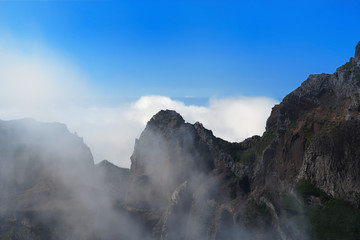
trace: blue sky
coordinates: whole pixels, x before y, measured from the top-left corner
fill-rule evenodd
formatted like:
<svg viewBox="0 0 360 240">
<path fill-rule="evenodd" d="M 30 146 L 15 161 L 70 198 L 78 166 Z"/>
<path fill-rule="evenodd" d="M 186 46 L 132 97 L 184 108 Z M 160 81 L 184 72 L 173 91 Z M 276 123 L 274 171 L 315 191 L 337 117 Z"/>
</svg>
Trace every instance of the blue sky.
<svg viewBox="0 0 360 240">
<path fill-rule="evenodd" d="M 129 167 L 134 140 L 141 132 L 152 115 L 161 109 L 175 109 L 189 122 L 200 121 L 217 136 L 230 141 L 239 141 L 256 134 L 261 136 L 272 107 L 304 81 L 310 73 L 332 73 L 354 55 L 355 46 L 360 39 L 360 4 L 359 0 L 325 1 L 234 1 L 188 0 L 150 1 L 106 1 L 66 0 L 20 1 L 0 0 L 0 120 L 28 117 L 47 122 L 56 121 L 65 123 L 71 132 L 77 132 L 91 148 L 96 162 L 106 159 L 120 166 Z"/>
<path fill-rule="evenodd" d="M 297 87 L 311 73 L 332 72 L 352 56 L 354 47 L 360 37 L 360 1 L 327 1 L 0 1 L 0 32 L 10 34 L 15 38 L 41 42 L 70 59 L 87 74 L 92 85 L 101 90 L 102 94 L 110 98 L 135 98 L 145 95 L 164 95 L 174 98 L 181 98 L 189 96 L 202 98 L 244 95 L 248 96 L 263 95 L 280 100 L 290 91 Z"/>
</svg>

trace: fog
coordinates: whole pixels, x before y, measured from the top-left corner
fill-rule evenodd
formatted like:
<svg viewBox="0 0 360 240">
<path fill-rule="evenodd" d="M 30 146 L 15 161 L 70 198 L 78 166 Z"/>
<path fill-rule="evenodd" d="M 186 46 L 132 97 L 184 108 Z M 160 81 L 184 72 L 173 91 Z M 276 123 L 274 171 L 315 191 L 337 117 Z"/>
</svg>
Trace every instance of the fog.
<svg viewBox="0 0 360 240">
<path fill-rule="evenodd" d="M 216 163 L 218 153 L 208 146 L 208 138 L 196 137 L 201 131 L 201 125 L 191 126 L 175 116 L 168 119 L 153 118 L 136 142 L 132 162 L 132 170 L 129 183 L 124 185 L 116 180 L 111 180 L 111 176 L 121 174 L 115 166 L 111 167 L 114 172 L 95 166 L 90 149 L 84 144 L 83 139 L 69 132 L 64 124 L 56 123 L 42 123 L 29 119 L 6 121 L 0 121 L 0 193 L 0 210 L 1 232 L 17 231 L 15 239 L 41 240 L 50 239 L 102 239 L 106 240 L 125 239 L 171 239 L 175 240 L 190 239 L 263 239 L 267 240 L 280 239 L 275 226 L 269 223 L 264 224 L 261 215 L 252 216 L 261 223 L 254 228 L 248 225 L 245 214 L 249 193 L 238 187 L 235 198 L 231 195 L 232 187 L 227 182 L 230 178 L 221 172 L 225 170 L 221 163 Z M 307 239 L 300 222 L 286 218 L 278 222 L 286 221 L 285 228 L 291 232 L 279 232 L 284 234 L 281 239 Z M 112 194 L 112 187 L 121 186 L 126 188 L 126 196 L 119 196 Z M 237 206 L 245 208 L 236 210 L 230 204 L 238 200 Z M 278 217 L 277 213 L 273 212 L 273 217 Z"/>
<path fill-rule="evenodd" d="M 30 119 L 0 122 L 1 157 L 0 162 L 0 179 L 1 203 L 0 207 L 2 230 L 6 232 L 7 225 L 20 227 L 18 235 L 19 239 L 141 239 L 153 239 L 151 230 L 147 225 L 146 220 L 139 219 L 137 211 L 127 211 L 123 201 L 112 197 L 109 186 L 110 182 L 106 182 L 103 175 L 109 173 L 94 168 L 92 155 L 82 140 L 69 132 L 64 124 L 54 123 L 40 123 Z M 187 181 L 188 200 L 184 202 L 184 196 L 180 197 L 181 209 L 176 210 L 168 208 L 163 218 L 168 217 L 176 220 L 177 225 L 172 225 L 174 220 L 167 222 L 166 228 L 169 235 L 185 230 L 191 204 L 191 196 L 195 191 L 206 179 L 206 173 L 209 169 L 204 172 L 203 166 L 195 161 L 207 160 L 196 154 L 191 136 L 187 133 L 181 136 L 185 145 L 177 155 L 173 156 L 167 147 L 173 147 L 172 143 L 166 144 L 162 136 L 151 133 L 146 138 L 153 144 L 140 147 L 142 152 L 152 155 L 146 157 L 144 173 L 148 178 L 147 185 L 142 185 L 142 189 L 133 188 L 132 195 L 139 195 L 143 201 L 147 203 L 146 208 L 137 206 L 142 211 L 164 214 L 163 208 L 169 205 L 171 195 L 180 182 Z M 177 237 L 167 238 L 161 234 L 162 239 L 182 239 Z M 183 229 L 178 228 L 179 221 L 183 223 Z M 29 231 L 24 233 L 24 225 Z M 136 203 L 136 199 L 127 204 Z M 180 161 L 185 157 L 185 163 Z"/>
</svg>

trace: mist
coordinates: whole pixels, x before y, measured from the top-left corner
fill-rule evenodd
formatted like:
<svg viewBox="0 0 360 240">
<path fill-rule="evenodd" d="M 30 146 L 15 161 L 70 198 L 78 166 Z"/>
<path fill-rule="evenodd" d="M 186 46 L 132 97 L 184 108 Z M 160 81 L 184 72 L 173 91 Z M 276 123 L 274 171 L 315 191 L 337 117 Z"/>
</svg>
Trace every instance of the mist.
<svg viewBox="0 0 360 240">
<path fill-rule="evenodd" d="M 83 139 L 70 132 L 63 123 L 43 123 L 28 119 L 5 121 L 0 121 L 0 193 L 0 215 L 2 230 L 15 229 L 16 233 L 11 236 L 17 239 L 42 240 L 49 239 L 102 239 L 106 240 L 121 239 L 172 239 L 176 240 L 189 239 L 263 239 L 267 240 L 280 239 L 306 239 L 300 224 L 287 218 L 285 228 L 291 231 L 280 237 L 278 228 L 282 228 L 265 219 L 253 208 L 249 216 L 249 200 L 258 194 L 242 183 L 234 183 L 249 175 L 245 169 L 243 177 L 233 175 L 229 170 L 228 161 L 233 161 L 229 155 L 222 151 L 211 132 L 198 123 L 193 125 L 185 122 L 175 111 L 162 111 L 148 121 L 145 129 L 136 141 L 131 160 L 132 165 L 130 171 L 105 162 L 95 165 L 90 149 L 85 145 Z M 267 199 L 259 201 L 270 209 L 275 208 Z M 271 218 L 278 218 L 284 216 L 272 211 Z M 255 218 L 255 229 L 249 219 Z M 247 184 L 252 185 L 255 180 L 251 178 Z"/>
<path fill-rule="evenodd" d="M 109 103 L 105 92 L 98 90 L 91 80 L 71 59 L 65 58 L 52 49 L 37 43 L 21 43 L 10 39 L 0 41 L 0 120 L 1 159 L 0 164 L 0 212 L 2 225 L 19 232 L 20 239 L 105 239 L 164 239 L 267 239 L 289 238 L 289 233 L 278 234 L 287 229 L 306 240 L 306 235 L 298 222 L 286 219 L 288 226 L 274 226 L 261 219 L 257 220 L 261 227 L 255 231 L 244 219 L 249 203 L 260 200 L 241 181 L 248 178 L 251 185 L 254 180 L 250 175 L 236 176 L 228 173 L 229 166 L 220 166 L 218 160 L 226 155 L 218 149 L 208 149 L 213 145 L 197 137 L 209 134 L 203 128 L 212 130 L 211 134 L 231 142 L 240 142 L 254 135 L 262 135 L 271 109 L 278 101 L 268 97 L 256 96 L 210 97 L 206 105 L 191 105 L 167 96 L 155 95 L 138 96 L 135 100 L 121 100 Z M 150 123 L 156 113 L 164 109 L 173 109 L 184 117 L 185 123 L 173 133 L 168 125 L 165 132 Z M 272 210 L 271 217 L 277 219 L 284 216 Z M 276 208 L 269 204 L 268 209 Z"/>
</svg>

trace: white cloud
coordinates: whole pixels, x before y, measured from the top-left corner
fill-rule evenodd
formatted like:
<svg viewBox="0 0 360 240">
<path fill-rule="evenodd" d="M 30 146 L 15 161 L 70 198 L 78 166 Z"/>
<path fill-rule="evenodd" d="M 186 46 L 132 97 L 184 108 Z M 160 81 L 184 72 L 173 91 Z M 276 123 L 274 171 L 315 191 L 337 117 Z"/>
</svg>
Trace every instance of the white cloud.
<svg viewBox="0 0 360 240">
<path fill-rule="evenodd" d="M 270 114 L 271 109 L 276 102 L 275 100 L 264 97 L 248 97 L 226 98 L 221 99 L 211 98 L 208 106 L 188 106 L 181 102 L 173 100 L 168 97 L 162 96 L 144 96 L 134 103 L 129 110 L 127 116 L 132 119 L 144 124 L 157 112 L 162 109 L 170 109 L 175 110 L 181 114 L 186 121 L 193 123 L 197 121 L 201 122 L 204 126 L 212 130 L 216 136 L 221 137 L 229 141 L 240 141 L 250 136 L 256 135 L 261 135 L 265 129 L 265 123 L 267 118 Z"/>
<path fill-rule="evenodd" d="M 186 105 L 182 102 L 173 100 L 165 96 L 144 96 L 132 103 L 119 103 L 119 107 L 92 106 L 88 104 L 92 98 L 94 92 L 86 81 L 86 76 L 74 66 L 71 62 L 64 60 L 46 48 L 39 51 L 21 51 L 13 45 L 0 42 L 0 119 L 12 119 L 30 117 L 40 121 L 56 121 L 65 123 L 72 132 L 76 131 L 78 135 L 82 137 L 92 150 L 96 162 L 106 159 L 124 167 L 130 167 L 130 156 L 133 150 L 135 138 L 139 137 L 147 121 L 161 109 L 172 109 L 178 111 L 186 121 L 193 123 L 198 121 L 213 131 L 215 135 L 231 141 L 239 141 L 256 134 L 261 135 L 264 130 L 266 120 L 270 113 L 272 106 L 277 102 L 272 99 L 263 97 L 241 97 L 220 99 L 216 98 L 210 99 L 208 106 L 202 106 Z"/>
</svg>

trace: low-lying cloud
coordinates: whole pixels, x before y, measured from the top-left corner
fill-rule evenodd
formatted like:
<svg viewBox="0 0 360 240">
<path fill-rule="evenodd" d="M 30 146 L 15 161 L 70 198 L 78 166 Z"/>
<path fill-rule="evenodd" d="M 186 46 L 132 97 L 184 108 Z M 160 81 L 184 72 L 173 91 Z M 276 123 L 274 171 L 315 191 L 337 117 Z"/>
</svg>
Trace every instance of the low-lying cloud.
<svg viewBox="0 0 360 240">
<path fill-rule="evenodd" d="M 129 167 L 131 154 L 133 150 L 135 138 L 139 137 L 148 120 L 161 109 L 173 109 L 180 113 L 186 121 L 193 123 L 199 121 L 207 128 L 212 130 L 215 135 L 230 141 L 240 141 L 253 135 L 261 135 L 265 129 L 265 122 L 270 113 L 272 106 L 277 102 L 273 99 L 265 97 L 252 97 L 210 98 L 206 106 L 187 105 L 180 101 L 174 100 L 166 96 L 143 96 L 134 102 L 121 102 L 107 106 L 103 104 L 94 104 L 95 98 L 102 94 L 95 91 L 87 80 L 87 76 L 69 61 L 65 60 L 48 49 L 36 47 L 30 47 L 31 51 L 27 50 L 21 50 L 12 44 L 0 42 L 0 119 L 6 120 L 22 118 L 33 118 L 40 121 L 50 122 L 55 121 L 65 123 L 71 131 L 81 136 L 92 151 L 96 162 L 106 159 L 122 167 Z"/>
</svg>

